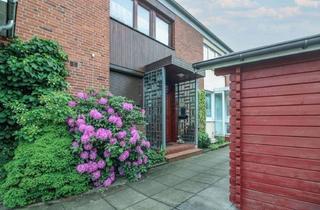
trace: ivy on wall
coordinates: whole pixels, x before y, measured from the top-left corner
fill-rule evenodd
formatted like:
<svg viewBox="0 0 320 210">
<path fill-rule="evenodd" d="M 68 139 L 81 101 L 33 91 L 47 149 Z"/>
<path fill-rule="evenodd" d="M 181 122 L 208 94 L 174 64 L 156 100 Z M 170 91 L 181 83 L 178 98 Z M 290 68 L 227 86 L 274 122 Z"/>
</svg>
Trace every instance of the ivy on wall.
<svg viewBox="0 0 320 210">
<path fill-rule="evenodd" d="M 198 99 L 199 107 L 199 132 L 205 132 L 206 130 L 206 94 L 204 90 L 199 90 L 199 95 Z"/>
<path fill-rule="evenodd" d="M 39 101 L 39 96 L 48 91 L 63 90 L 67 88 L 66 78 L 68 74 L 65 64 L 67 60 L 67 56 L 60 46 L 55 41 L 39 39 L 35 37 L 29 41 L 25 42 L 18 39 L 14 39 L 8 44 L 0 48 L 0 134 L 0 180 L 4 178 L 3 165 L 11 159 L 15 148 L 17 144 L 14 134 L 19 129 L 14 112 L 12 108 L 18 104 L 23 104 L 27 109 L 38 105 Z"/>
</svg>

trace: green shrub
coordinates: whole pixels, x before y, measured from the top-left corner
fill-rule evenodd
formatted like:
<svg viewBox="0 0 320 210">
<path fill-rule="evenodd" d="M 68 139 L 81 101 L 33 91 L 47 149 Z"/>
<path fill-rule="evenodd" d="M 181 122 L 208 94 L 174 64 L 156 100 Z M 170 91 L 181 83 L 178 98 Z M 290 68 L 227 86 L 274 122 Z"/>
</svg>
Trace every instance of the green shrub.
<svg viewBox="0 0 320 210">
<path fill-rule="evenodd" d="M 37 106 L 39 102 L 38 99 L 45 91 L 60 90 L 66 89 L 68 83 L 64 80 L 68 76 L 68 72 L 65 67 L 65 63 L 67 60 L 67 56 L 61 48 L 56 42 L 37 38 L 34 38 L 29 41 L 24 42 L 18 39 L 13 40 L 7 45 L 0 48 L 0 135 L 0 180 L 4 179 L 3 165 L 10 160 L 13 156 L 14 149 L 18 143 L 15 140 L 14 135 L 15 131 L 19 130 L 19 127 L 12 109 L 13 105 L 11 104 L 24 104 L 26 109 Z"/>
<path fill-rule="evenodd" d="M 207 133 L 203 132 L 199 132 L 198 145 L 199 148 L 207 148 L 209 147 L 211 143 L 211 139 L 209 137 Z"/>
<path fill-rule="evenodd" d="M 3 204 L 7 207 L 11 208 L 19 206 L 23 206 L 40 201 L 46 201 L 80 193 L 88 190 L 88 181 L 86 177 L 77 173 L 75 169 L 77 161 L 72 154 L 70 147 L 72 139 L 66 131 L 65 126 L 50 126 L 43 129 L 42 135 L 33 143 L 27 142 L 20 143 L 15 152 L 14 159 L 4 166 L 7 172 L 7 177 L 0 189 L 0 193 L 3 197 Z"/>
<path fill-rule="evenodd" d="M 165 150 L 159 150 L 151 149 L 147 151 L 146 154 L 149 160 L 149 167 L 151 167 L 157 164 L 158 164 L 162 163 L 166 161 L 165 156 Z"/>
<path fill-rule="evenodd" d="M 198 98 L 199 106 L 199 132 L 205 132 L 206 128 L 206 94 L 204 90 L 200 90 L 199 93 L 199 100 Z"/>
<path fill-rule="evenodd" d="M 38 136 L 43 134 L 43 129 L 47 127 L 48 125 L 52 126 L 61 125 L 65 125 L 66 118 L 74 114 L 74 112 L 71 107 L 67 106 L 68 103 L 71 98 L 70 94 L 60 91 L 54 92 L 47 92 L 39 97 L 39 106 L 33 108 L 29 110 L 26 108 L 24 104 L 13 104 L 12 108 L 16 116 L 17 121 L 21 128 L 16 132 L 16 136 L 19 140 L 32 142 L 38 138 Z"/>
</svg>

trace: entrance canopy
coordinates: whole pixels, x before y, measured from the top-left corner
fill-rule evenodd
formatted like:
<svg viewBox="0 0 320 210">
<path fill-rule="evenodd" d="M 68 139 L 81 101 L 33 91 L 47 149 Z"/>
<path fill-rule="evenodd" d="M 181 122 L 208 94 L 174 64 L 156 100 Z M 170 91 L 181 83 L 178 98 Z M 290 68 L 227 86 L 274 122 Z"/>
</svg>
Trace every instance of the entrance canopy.
<svg viewBox="0 0 320 210">
<path fill-rule="evenodd" d="M 166 77 L 167 81 L 174 82 L 183 82 L 192 80 L 204 77 L 205 76 L 203 72 L 196 72 L 192 65 L 188 63 L 181 59 L 180 59 L 173 55 L 164 58 L 150 64 L 144 67 L 144 69 L 146 73 L 163 68 L 167 69 L 166 70 Z"/>
<path fill-rule="evenodd" d="M 146 118 L 147 122 L 146 131 L 147 137 L 151 142 L 154 147 L 158 147 L 165 148 L 167 144 L 178 142 L 183 142 L 197 145 L 198 110 L 197 97 L 197 79 L 204 76 L 196 72 L 191 65 L 172 55 L 168 57 L 164 58 L 146 66 L 144 69 L 145 72 L 143 90 L 144 88 L 144 107 L 146 111 Z"/>
</svg>

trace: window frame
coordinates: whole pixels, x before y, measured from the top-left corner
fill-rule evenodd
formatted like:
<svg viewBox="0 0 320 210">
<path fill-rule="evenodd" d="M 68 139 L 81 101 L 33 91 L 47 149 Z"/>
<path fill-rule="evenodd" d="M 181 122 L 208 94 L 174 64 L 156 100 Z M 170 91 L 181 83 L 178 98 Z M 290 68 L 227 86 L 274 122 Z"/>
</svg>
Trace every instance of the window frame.
<svg viewBox="0 0 320 210">
<path fill-rule="evenodd" d="M 132 25 L 129 25 L 117 18 L 112 16 L 110 10 L 110 17 L 120 23 L 125 25 L 125 26 L 129 27 L 143 35 L 147 36 L 157 42 L 167 47 L 174 49 L 173 42 L 173 26 L 174 22 L 161 13 L 161 12 L 150 6 L 145 2 L 138 0 L 131 0 L 133 4 L 133 9 L 132 16 L 133 14 L 132 21 Z M 138 9 L 139 5 L 150 12 L 149 23 L 149 34 L 146 34 L 138 29 Z M 168 24 L 168 45 L 157 40 L 156 37 L 156 21 L 157 17 L 163 21 Z"/>
<path fill-rule="evenodd" d="M 219 57 L 220 55 L 217 51 L 212 48 L 205 43 L 203 43 L 203 60 L 206 61 L 204 60 L 209 60 Z M 212 55 L 214 56 L 210 58 L 210 53 L 214 54 Z"/>
<path fill-rule="evenodd" d="M 134 5 L 136 12 L 134 12 L 134 17 L 135 21 L 134 19 L 135 25 L 134 23 L 134 28 L 139 31 L 139 32 L 151 37 L 152 35 L 152 10 L 144 4 L 138 1 L 133 1 L 136 2 L 136 6 Z M 148 34 L 146 34 L 138 29 L 138 14 L 139 16 L 138 9 L 140 7 L 141 7 L 149 12 L 149 30 Z"/>
<path fill-rule="evenodd" d="M 129 27 L 132 27 L 133 29 L 134 25 L 135 20 L 134 20 L 136 15 L 135 14 L 135 0 L 125 0 L 127 1 L 131 1 L 132 3 L 132 20 L 131 25 L 129 25 L 120 19 L 116 17 L 115 18 L 112 14 L 112 10 L 111 5 L 113 0 L 111 0 L 110 3 L 110 17 L 125 25 Z"/>
<path fill-rule="evenodd" d="M 167 46 L 172 46 L 172 38 L 171 33 L 172 35 L 171 25 L 172 25 L 170 21 L 169 21 L 161 15 L 156 13 L 155 15 L 154 22 L 154 37 L 153 37 L 154 39 L 163 44 Z M 156 35 L 157 32 L 156 31 L 157 25 L 156 27 L 157 18 L 158 18 L 167 24 L 168 24 L 168 45 L 158 40 L 157 40 Z"/>
</svg>

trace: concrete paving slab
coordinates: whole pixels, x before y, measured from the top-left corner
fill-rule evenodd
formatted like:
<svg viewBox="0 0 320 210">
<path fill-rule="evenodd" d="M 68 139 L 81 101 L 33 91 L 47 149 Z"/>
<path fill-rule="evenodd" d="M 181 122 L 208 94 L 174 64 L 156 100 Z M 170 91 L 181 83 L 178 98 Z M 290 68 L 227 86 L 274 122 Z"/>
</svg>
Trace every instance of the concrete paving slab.
<svg viewBox="0 0 320 210">
<path fill-rule="evenodd" d="M 193 176 L 190 180 L 203 183 L 208 184 L 212 184 L 216 182 L 220 179 L 221 179 L 221 177 L 212 175 L 210 174 L 204 173 L 200 173 L 195 176 Z"/>
<path fill-rule="evenodd" d="M 132 206 L 127 208 L 126 210 L 170 210 L 173 208 L 169 206 L 155 200 L 149 198 L 147 199 L 142 201 Z"/>
<path fill-rule="evenodd" d="M 168 174 L 170 175 L 164 175 L 159 177 L 155 179 L 154 180 L 160 183 L 168 186 L 171 187 L 180 183 L 186 180 L 186 178 L 184 178 L 174 175 Z"/>
<path fill-rule="evenodd" d="M 209 184 L 197 182 L 191 180 L 187 180 L 173 187 L 176 189 L 181 190 L 192 193 L 197 193 L 201 191 L 209 186 Z"/>
<path fill-rule="evenodd" d="M 165 185 L 155 181 L 147 179 L 148 180 L 142 180 L 138 182 L 130 183 L 128 185 L 138 191 L 147 196 L 151 196 L 156 194 L 166 189 L 168 189 L 168 186 Z"/>
<path fill-rule="evenodd" d="M 183 202 L 190 198 L 194 194 L 179 190 L 178 190 L 171 188 L 168 189 L 157 194 L 151 197 L 156 200 L 164 203 L 172 207 L 175 207 L 179 205 Z"/>
<path fill-rule="evenodd" d="M 124 209 L 133 205 L 138 202 L 143 200 L 147 198 L 147 197 L 136 191 L 132 189 L 128 188 L 126 188 L 126 189 L 104 197 L 105 200 L 117 209 Z"/>
</svg>

